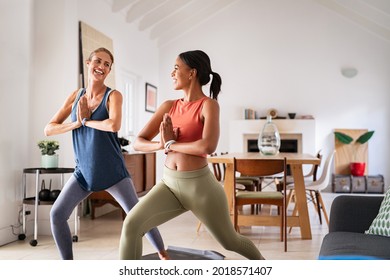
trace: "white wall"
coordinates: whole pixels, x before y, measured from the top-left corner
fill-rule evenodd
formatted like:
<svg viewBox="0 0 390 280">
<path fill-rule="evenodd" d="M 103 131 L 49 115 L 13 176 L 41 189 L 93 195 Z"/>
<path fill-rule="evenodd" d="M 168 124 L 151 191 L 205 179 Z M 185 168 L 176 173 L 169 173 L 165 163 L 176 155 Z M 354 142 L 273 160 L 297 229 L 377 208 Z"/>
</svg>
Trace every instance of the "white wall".
<svg viewBox="0 0 390 280">
<path fill-rule="evenodd" d="M 128 72 L 138 77 L 138 85 L 137 108 L 142 108 L 137 113 L 138 119 L 137 128 L 144 124 L 151 115 L 143 110 L 144 106 L 145 81 L 158 85 L 158 50 L 155 43 L 149 40 L 148 36 L 130 28 L 122 15 L 114 15 L 108 2 L 104 0 L 8 0 L 0 2 L 1 58 L 2 65 L 1 70 L 0 95 L 2 107 L 0 111 L 0 147 L 1 151 L 0 170 L 0 245 L 17 239 L 17 235 L 13 235 L 10 225 L 18 225 L 18 210 L 21 204 L 22 168 L 40 166 L 40 154 L 36 144 L 38 140 L 45 138 L 43 128 L 70 93 L 78 87 L 78 22 L 81 20 L 112 38 L 114 47 L 116 82 L 117 88 L 121 91 L 121 77 L 124 72 Z M 49 137 L 60 141 L 60 166 L 74 167 L 74 160 L 70 133 L 62 135 Z M 29 226 L 34 215 L 30 215 L 28 224 Z M 28 230 L 28 235 L 32 234 L 32 226 Z M 48 223 L 47 217 L 41 217 Z M 46 224 L 42 228 L 49 230 Z"/>
<path fill-rule="evenodd" d="M 376 131 L 369 143 L 369 174 L 385 174 L 385 183 L 389 186 L 390 174 L 389 147 L 386 140 L 390 138 L 390 129 L 388 124 L 390 97 L 390 42 L 384 40 L 336 14 L 313 1 L 307 0 L 276 0 L 272 1 L 260 0 L 241 0 L 233 4 L 208 21 L 201 24 L 160 49 L 160 88 L 161 100 L 181 97 L 181 93 L 172 91 L 170 75 L 175 59 L 180 52 L 195 49 L 201 49 L 207 52 L 211 58 L 213 70 L 221 74 L 223 82 L 219 100 L 221 108 L 221 134 L 218 152 L 228 151 L 229 120 L 243 119 L 243 108 L 253 108 L 263 117 L 269 108 L 276 108 L 281 116 L 290 112 L 295 112 L 299 115 L 312 114 L 316 120 L 316 150 L 321 148 L 327 150 L 333 148 L 334 142 L 332 131 L 336 128 L 365 128 Z M 340 69 L 345 66 L 354 66 L 360 71 L 354 79 L 347 79 L 340 74 Z"/>
<path fill-rule="evenodd" d="M 21 169 L 24 162 L 28 162 L 30 157 L 27 147 L 28 146 L 29 124 L 28 125 L 29 111 L 30 65 L 31 61 L 30 51 L 31 45 L 30 27 L 31 23 L 31 1 L 18 0 L 0 1 L 0 43 L 1 47 L 0 58 L 2 67 L 0 67 L 0 102 L 1 106 L 0 115 L 0 223 L 0 245 L 14 240 L 17 236 L 13 235 L 10 225 L 16 225 L 18 220 L 18 205 L 14 202 L 19 199 L 21 194 Z M 18 19 L 16 25 L 14 19 Z"/>
</svg>

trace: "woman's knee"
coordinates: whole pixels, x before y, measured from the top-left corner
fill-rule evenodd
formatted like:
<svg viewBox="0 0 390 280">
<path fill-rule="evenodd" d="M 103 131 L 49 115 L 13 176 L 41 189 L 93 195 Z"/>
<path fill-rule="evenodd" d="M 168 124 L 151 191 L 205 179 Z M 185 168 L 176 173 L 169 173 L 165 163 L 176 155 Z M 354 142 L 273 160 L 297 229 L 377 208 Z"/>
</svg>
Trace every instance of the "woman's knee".
<svg viewBox="0 0 390 280">
<path fill-rule="evenodd" d="M 131 244 L 133 240 L 137 240 L 137 238 L 141 238 L 144 236 L 145 232 L 142 231 L 139 223 L 138 225 L 134 218 L 127 216 L 123 224 L 121 234 L 121 243 L 124 244 Z"/>
<path fill-rule="evenodd" d="M 137 216 L 133 215 L 129 214 L 131 215 L 127 215 L 123 223 L 122 232 L 122 234 L 129 235 L 134 235 L 138 234 L 141 228 L 142 222 Z"/>
<path fill-rule="evenodd" d="M 66 215 L 66 214 L 63 208 L 62 210 L 61 207 L 57 207 L 53 206 L 50 211 L 50 217 L 51 223 L 60 223 L 68 220 L 70 216 L 71 215 Z"/>
</svg>

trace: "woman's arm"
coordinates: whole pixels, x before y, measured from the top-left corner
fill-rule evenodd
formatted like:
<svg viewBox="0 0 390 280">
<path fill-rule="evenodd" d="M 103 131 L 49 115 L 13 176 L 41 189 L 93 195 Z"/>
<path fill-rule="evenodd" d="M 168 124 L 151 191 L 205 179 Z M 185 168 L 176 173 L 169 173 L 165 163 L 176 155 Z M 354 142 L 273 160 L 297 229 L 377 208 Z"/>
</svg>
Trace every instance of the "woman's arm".
<svg viewBox="0 0 390 280">
<path fill-rule="evenodd" d="M 157 110 L 152 117 L 145 126 L 140 132 L 137 136 L 133 144 L 133 148 L 138 151 L 151 152 L 160 150 L 164 148 L 164 144 L 162 140 L 158 141 L 153 141 L 154 138 L 159 134 L 160 130 L 160 126 L 163 120 L 164 114 L 168 113 L 174 101 L 170 100 L 164 102 Z"/>
<path fill-rule="evenodd" d="M 218 144 L 220 131 L 219 116 L 219 105 L 217 101 L 213 99 L 210 99 L 205 102 L 202 112 L 204 120 L 204 126 L 203 130 L 202 139 L 193 142 L 181 143 L 175 143 L 170 146 L 170 150 L 182 153 L 190 154 L 192 155 L 209 154 L 213 153 L 216 149 Z"/>
<path fill-rule="evenodd" d="M 85 126 L 96 129 L 104 131 L 112 132 L 116 132 L 120 130 L 121 126 L 122 116 L 122 105 L 123 99 L 122 95 L 119 91 L 115 90 L 110 95 L 107 102 L 107 105 L 109 113 L 109 118 L 101 121 L 97 120 L 89 120 L 84 123 Z M 80 106 L 79 115 L 80 120 L 84 119 L 89 117 L 81 112 L 86 112 Z M 80 100 L 79 104 L 82 106 L 85 103 Z"/>
<path fill-rule="evenodd" d="M 81 122 L 79 119 L 74 122 L 64 123 L 64 122 L 69 116 L 70 115 L 72 110 L 72 106 L 75 100 L 78 90 L 76 90 L 76 91 L 69 95 L 62 106 L 56 113 L 45 127 L 44 129 L 44 133 L 47 137 L 48 136 L 65 133 L 81 126 Z"/>
</svg>

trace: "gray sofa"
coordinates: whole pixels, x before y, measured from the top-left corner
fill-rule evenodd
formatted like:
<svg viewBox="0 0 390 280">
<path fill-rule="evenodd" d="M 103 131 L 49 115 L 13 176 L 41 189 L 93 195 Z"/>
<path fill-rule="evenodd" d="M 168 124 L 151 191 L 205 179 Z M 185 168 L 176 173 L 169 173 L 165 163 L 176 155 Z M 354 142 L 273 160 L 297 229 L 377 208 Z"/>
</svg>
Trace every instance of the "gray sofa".
<svg viewBox="0 0 390 280">
<path fill-rule="evenodd" d="M 390 237 L 367 234 L 363 233 L 369 228 L 372 222 L 377 215 L 384 196 L 368 196 L 346 195 L 340 195 L 335 198 L 332 204 L 330 214 L 329 233 L 324 237 L 319 254 L 319 259 L 390 259 Z"/>
</svg>

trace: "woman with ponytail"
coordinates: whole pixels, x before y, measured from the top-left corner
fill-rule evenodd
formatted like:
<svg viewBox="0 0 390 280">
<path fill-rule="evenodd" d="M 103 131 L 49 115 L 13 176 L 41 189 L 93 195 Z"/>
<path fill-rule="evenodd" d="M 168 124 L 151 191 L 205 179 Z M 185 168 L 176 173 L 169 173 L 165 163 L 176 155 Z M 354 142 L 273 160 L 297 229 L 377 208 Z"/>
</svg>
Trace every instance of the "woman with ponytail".
<svg viewBox="0 0 390 280">
<path fill-rule="evenodd" d="M 219 106 L 217 99 L 221 89 L 221 78 L 219 74 L 212 71 L 210 60 L 207 54 L 199 50 L 183 52 L 177 57 L 171 76 L 173 80 L 173 89 L 182 91 L 184 95 L 179 99 L 165 101 L 157 110 L 147 124 L 140 132 L 133 144 L 135 150 L 147 152 L 165 150 L 166 157 L 163 178 L 129 213 L 124 222 L 120 242 L 120 259 L 140 259 L 142 255 L 142 238 L 144 233 L 155 227 L 188 211 L 192 211 L 197 218 L 205 225 L 213 236 L 225 249 L 234 251 L 249 259 L 264 259 L 257 248 L 248 238 L 237 233 L 234 229 L 230 219 L 226 197 L 223 189 L 208 166 L 207 155 L 213 153 L 217 148 L 220 130 L 219 117 Z M 210 82 L 210 93 L 209 97 L 204 94 L 202 87 Z M 159 134 L 158 140 L 153 140 Z"/>
</svg>

